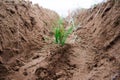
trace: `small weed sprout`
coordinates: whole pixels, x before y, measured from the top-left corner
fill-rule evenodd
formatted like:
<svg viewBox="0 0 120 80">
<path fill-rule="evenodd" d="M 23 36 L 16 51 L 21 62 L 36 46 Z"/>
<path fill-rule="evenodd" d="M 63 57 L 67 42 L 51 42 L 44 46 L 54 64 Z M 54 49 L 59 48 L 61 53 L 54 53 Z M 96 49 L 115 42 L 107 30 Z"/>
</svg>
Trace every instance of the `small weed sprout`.
<svg viewBox="0 0 120 80">
<path fill-rule="evenodd" d="M 58 20 L 58 23 L 56 27 L 54 27 L 54 31 L 55 43 L 60 44 L 63 46 L 64 45 L 66 40 L 70 33 L 71 34 L 73 31 L 74 24 L 72 24 L 72 26 L 67 30 L 66 31 L 63 23 L 64 20 L 61 18 Z"/>
</svg>

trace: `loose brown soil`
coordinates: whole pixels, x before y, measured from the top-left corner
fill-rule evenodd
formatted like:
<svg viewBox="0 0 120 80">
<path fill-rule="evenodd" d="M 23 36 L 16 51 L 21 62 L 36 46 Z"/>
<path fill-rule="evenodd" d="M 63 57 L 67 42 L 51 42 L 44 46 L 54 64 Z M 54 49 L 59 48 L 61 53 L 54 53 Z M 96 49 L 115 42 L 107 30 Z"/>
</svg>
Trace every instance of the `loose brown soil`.
<svg viewBox="0 0 120 80">
<path fill-rule="evenodd" d="M 79 13 L 75 16 L 76 20 L 76 23 L 81 23 L 81 27 L 80 27 L 74 31 L 73 36 L 70 36 L 67 43 L 63 46 L 58 45 L 53 42 L 52 41 L 52 36 L 51 32 L 52 26 L 58 18 L 59 16 L 54 12 L 50 10 L 42 8 L 37 5 L 33 5 L 31 2 L 27 2 L 23 0 L 18 1 L 14 0 L 0 0 L 0 80 L 120 80 L 120 1 L 118 0 L 110 0 L 105 3 L 102 3 L 92 8 Z M 78 37 L 71 44 L 71 39 L 72 41 L 74 35 Z"/>
</svg>

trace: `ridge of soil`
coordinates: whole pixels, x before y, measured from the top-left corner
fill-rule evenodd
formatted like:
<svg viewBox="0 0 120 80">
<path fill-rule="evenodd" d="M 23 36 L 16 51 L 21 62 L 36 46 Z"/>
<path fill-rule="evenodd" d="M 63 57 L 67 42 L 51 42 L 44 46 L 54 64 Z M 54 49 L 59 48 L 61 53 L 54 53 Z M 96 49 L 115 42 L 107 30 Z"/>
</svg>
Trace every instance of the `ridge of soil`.
<svg viewBox="0 0 120 80">
<path fill-rule="evenodd" d="M 41 50 L 41 48 L 42 46 L 47 44 L 46 40 L 50 43 L 51 41 L 49 37 L 51 32 L 52 27 L 55 21 L 58 20 L 59 17 L 57 13 L 53 11 L 40 7 L 36 4 L 34 6 L 31 2 L 22 0 L 0 0 L 0 80 L 6 80 L 11 73 L 14 76 L 13 72 L 14 73 L 18 74 L 20 73 L 15 73 L 19 71 L 19 68 L 25 65 L 26 65 L 26 63 L 30 62 L 30 58 L 35 54 L 36 56 L 37 51 Z M 19 79 L 22 80 L 23 80 L 22 77 Z M 47 40 L 48 38 L 50 40 Z M 18 79 L 17 76 L 16 78 Z"/>
<path fill-rule="evenodd" d="M 81 23 L 81 27 L 78 29 L 76 33 L 78 37 L 79 40 L 80 38 L 80 43 L 78 39 L 78 41 L 80 44 L 80 45 L 85 47 L 87 51 L 92 51 L 91 53 L 89 52 L 86 54 L 94 54 L 94 56 L 90 56 L 93 58 L 93 62 L 90 62 L 89 65 L 89 70 L 88 70 L 85 72 L 90 71 L 87 73 L 82 73 L 85 75 L 81 75 L 81 71 L 80 69 L 78 73 L 75 74 L 79 77 L 72 80 L 76 80 L 112 80 L 120 80 L 120 1 L 118 0 L 108 0 L 107 2 L 99 4 L 96 6 L 92 8 L 87 10 L 83 10 L 83 12 L 80 12 L 76 17 L 76 21 Z"/>
</svg>

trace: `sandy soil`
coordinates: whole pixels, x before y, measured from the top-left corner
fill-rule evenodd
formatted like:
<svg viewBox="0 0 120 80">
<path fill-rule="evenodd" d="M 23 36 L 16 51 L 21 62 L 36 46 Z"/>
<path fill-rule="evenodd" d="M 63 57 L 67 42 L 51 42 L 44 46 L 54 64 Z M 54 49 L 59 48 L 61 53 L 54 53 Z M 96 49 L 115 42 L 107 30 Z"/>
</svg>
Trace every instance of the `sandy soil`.
<svg viewBox="0 0 120 80">
<path fill-rule="evenodd" d="M 110 0 L 106 3 L 102 3 L 90 9 L 82 11 L 76 15 L 75 14 L 76 24 L 77 24 L 81 23 L 80 27 L 71 35 L 67 41 L 69 41 L 63 46 L 61 46 L 52 42 L 53 40 L 51 31 L 52 27 L 52 26 L 58 18 L 59 17 L 55 12 L 38 6 L 39 5 L 34 5 L 30 2 L 27 2 L 23 0 L 19 1 L 14 0 L 8 1 L 4 0 L 0 0 L 0 80 L 120 80 L 120 1 L 118 0 Z M 74 39 L 75 41 L 71 43 L 72 39 Z M 77 35 L 76 39 L 72 38 Z"/>
</svg>

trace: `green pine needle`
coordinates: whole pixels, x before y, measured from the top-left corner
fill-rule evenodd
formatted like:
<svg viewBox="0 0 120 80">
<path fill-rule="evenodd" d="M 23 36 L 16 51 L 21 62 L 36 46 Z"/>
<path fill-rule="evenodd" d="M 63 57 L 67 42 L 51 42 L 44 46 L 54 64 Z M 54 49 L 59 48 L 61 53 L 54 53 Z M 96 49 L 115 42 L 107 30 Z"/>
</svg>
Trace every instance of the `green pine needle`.
<svg viewBox="0 0 120 80">
<path fill-rule="evenodd" d="M 57 44 L 61 44 L 63 46 L 64 45 L 66 40 L 70 33 L 71 34 L 72 33 L 74 25 L 73 25 L 67 30 L 65 30 L 63 23 L 63 19 L 59 19 L 58 24 L 58 26 L 54 28 L 54 33 L 55 41 Z"/>
</svg>

